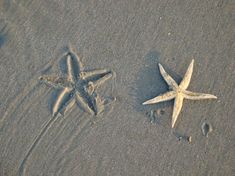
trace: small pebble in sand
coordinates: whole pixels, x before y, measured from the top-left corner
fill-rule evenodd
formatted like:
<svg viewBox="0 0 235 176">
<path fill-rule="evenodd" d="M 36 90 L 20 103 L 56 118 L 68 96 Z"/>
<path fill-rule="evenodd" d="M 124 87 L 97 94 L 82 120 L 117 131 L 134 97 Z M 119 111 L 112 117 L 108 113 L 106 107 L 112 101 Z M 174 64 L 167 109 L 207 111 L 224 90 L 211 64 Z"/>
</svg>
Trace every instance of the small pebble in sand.
<svg viewBox="0 0 235 176">
<path fill-rule="evenodd" d="M 164 115 L 165 111 L 162 109 L 158 109 L 157 111 L 157 115 L 160 116 L 160 115 Z"/>
<path fill-rule="evenodd" d="M 211 125 L 208 123 L 204 122 L 201 127 L 202 132 L 204 136 L 208 137 L 208 135 L 211 131 L 212 133 L 212 129 L 213 130 Z"/>
<path fill-rule="evenodd" d="M 148 117 L 149 116 L 151 124 L 152 123 L 154 123 L 159 122 L 159 118 L 166 113 L 165 112 L 163 109 L 159 109 L 157 110 L 151 110 L 149 114 L 147 112 Z"/>
<path fill-rule="evenodd" d="M 187 140 L 190 144 L 192 142 L 192 138 L 193 137 L 189 136 L 188 135 Z"/>
<path fill-rule="evenodd" d="M 175 133 L 175 134 L 179 141 L 185 140 L 183 141 L 188 141 L 188 143 L 191 143 L 192 141 L 192 137 L 190 136 L 184 135 L 177 133 Z"/>
<path fill-rule="evenodd" d="M 155 121 L 155 117 L 154 110 L 151 110 L 149 116 L 151 124 L 152 123 L 156 122 Z"/>
<path fill-rule="evenodd" d="M 190 136 L 179 136 L 178 138 L 180 142 L 183 138 L 184 141 L 188 141 L 190 144 L 192 141 L 192 137 Z"/>
</svg>

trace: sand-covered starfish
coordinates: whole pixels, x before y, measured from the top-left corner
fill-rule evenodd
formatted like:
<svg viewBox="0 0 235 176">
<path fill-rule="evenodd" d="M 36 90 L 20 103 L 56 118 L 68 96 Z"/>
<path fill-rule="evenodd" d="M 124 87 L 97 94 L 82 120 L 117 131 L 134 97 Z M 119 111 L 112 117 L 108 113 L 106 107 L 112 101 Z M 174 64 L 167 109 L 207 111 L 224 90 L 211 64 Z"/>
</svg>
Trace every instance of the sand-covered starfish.
<svg viewBox="0 0 235 176">
<path fill-rule="evenodd" d="M 77 54 L 71 50 L 66 54 L 67 72 L 67 77 L 49 76 L 41 76 L 39 79 L 45 83 L 57 89 L 63 89 L 59 95 L 56 100 L 52 109 L 52 114 L 54 116 L 71 107 L 77 102 L 86 112 L 97 115 L 99 113 L 103 110 L 104 101 L 95 93 L 96 88 L 103 83 L 112 77 L 112 72 L 105 69 L 89 71 L 84 71 L 79 57 Z"/>
<path fill-rule="evenodd" d="M 152 104 L 170 100 L 175 98 L 174 102 L 174 106 L 172 118 L 172 128 L 173 128 L 175 124 L 179 114 L 182 108 L 183 100 L 186 99 L 194 100 L 209 99 L 216 99 L 217 97 L 213 95 L 209 94 L 199 93 L 193 92 L 186 90 L 188 88 L 191 78 L 193 70 L 193 68 L 194 60 L 192 60 L 187 70 L 183 79 L 179 85 L 176 82 L 164 69 L 162 65 L 160 63 L 159 66 L 160 72 L 162 76 L 168 85 L 170 90 L 170 91 L 167 92 L 158 96 L 143 103 L 144 105 L 148 104 Z"/>
</svg>

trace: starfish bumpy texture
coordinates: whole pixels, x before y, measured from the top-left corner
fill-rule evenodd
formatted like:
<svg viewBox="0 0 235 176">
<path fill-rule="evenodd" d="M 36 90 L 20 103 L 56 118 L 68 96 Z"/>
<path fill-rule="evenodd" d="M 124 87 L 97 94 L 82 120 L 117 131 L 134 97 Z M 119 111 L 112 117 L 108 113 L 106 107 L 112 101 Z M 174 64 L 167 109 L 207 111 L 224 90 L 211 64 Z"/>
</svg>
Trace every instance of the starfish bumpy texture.
<svg viewBox="0 0 235 176">
<path fill-rule="evenodd" d="M 87 112 L 91 114 L 95 114 L 96 115 L 103 111 L 105 101 L 100 98 L 95 92 L 96 88 L 106 81 L 112 77 L 112 72 L 105 69 L 89 71 L 84 71 L 79 57 L 73 51 L 69 51 L 66 55 L 67 71 L 67 77 L 49 76 L 41 76 L 39 79 L 50 86 L 57 89 L 63 89 L 59 95 L 56 100 L 52 109 L 53 116 L 55 116 L 59 113 L 61 114 L 69 108 L 71 108 L 76 102 Z"/>
<path fill-rule="evenodd" d="M 160 72 L 162 76 L 168 85 L 170 90 L 167 92 L 158 96 L 143 103 L 144 105 L 148 104 L 152 104 L 170 100 L 175 98 L 174 102 L 174 106 L 172 118 L 172 128 L 174 128 L 176 121 L 180 112 L 182 108 L 183 100 L 186 99 L 194 100 L 209 99 L 216 99 L 217 97 L 213 95 L 209 94 L 199 93 L 193 92 L 186 90 L 188 88 L 191 78 L 193 70 L 193 68 L 194 61 L 193 59 L 187 70 L 183 79 L 179 85 L 176 82 L 164 69 L 162 65 L 160 63 L 159 66 Z"/>
</svg>

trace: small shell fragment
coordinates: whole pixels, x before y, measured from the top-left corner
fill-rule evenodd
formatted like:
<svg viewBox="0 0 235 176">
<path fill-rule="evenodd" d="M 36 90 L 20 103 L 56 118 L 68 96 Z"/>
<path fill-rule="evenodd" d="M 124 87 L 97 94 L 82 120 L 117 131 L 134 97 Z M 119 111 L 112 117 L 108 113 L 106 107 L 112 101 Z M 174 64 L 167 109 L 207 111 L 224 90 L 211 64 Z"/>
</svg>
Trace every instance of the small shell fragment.
<svg viewBox="0 0 235 176">
<path fill-rule="evenodd" d="M 189 136 L 188 135 L 187 140 L 190 144 L 192 142 L 192 138 L 193 137 Z"/>
</svg>

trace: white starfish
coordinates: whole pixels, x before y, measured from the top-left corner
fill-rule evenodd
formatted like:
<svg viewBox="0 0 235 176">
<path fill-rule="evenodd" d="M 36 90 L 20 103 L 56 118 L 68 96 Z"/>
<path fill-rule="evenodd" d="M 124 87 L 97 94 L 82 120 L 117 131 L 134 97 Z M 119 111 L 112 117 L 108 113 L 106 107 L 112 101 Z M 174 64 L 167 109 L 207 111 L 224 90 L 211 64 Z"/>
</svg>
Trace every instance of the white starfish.
<svg viewBox="0 0 235 176">
<path fill-rule="evenodd" d="M 213 95 L 209 94 L 199 93 L 193 92 L 186 90 L 189 85 L 191 78 L 193 70 L 193 68 L 194 60 L 192 60 L 187 70 L 183 79 L 179 85 L 176 82 L 164 69 L 160 63 L 159 66 L 160 72 L 167 84 L 168 84 L 170 91 L 167 92 L 158 96 L 143 103 L 144 105 L 148 104 L 152 104 L 170 100 L 173 99 L 175 99 L 174 103 L 174 107 L 172 117 L 172 128 L 173 128 L 175 124 L 179 114 L 182 108 L 182 106 L 184 98 L 187 99 L 193 100 L 210 99 L 216 99 L 217 97 Z"/>
</svg>

